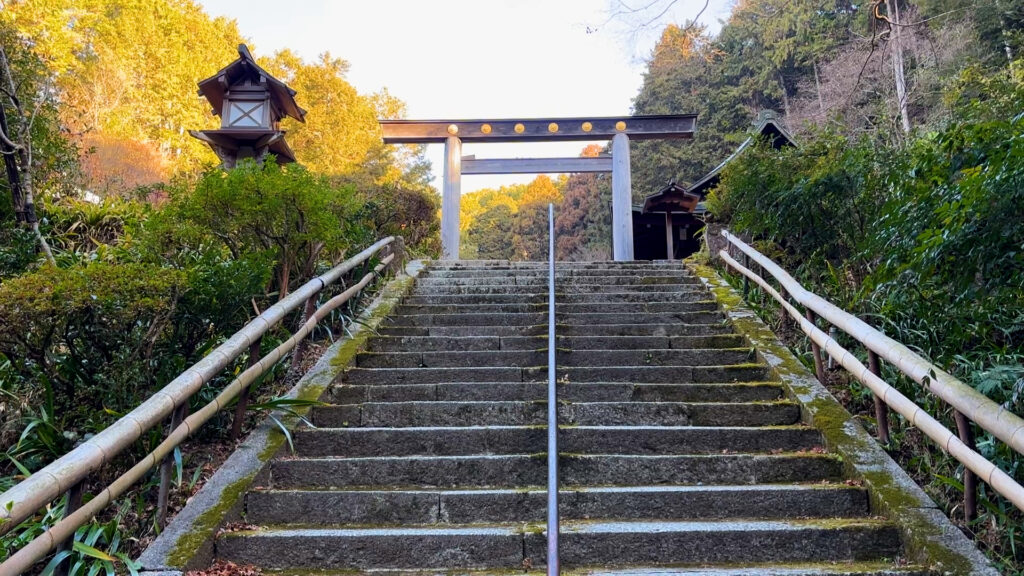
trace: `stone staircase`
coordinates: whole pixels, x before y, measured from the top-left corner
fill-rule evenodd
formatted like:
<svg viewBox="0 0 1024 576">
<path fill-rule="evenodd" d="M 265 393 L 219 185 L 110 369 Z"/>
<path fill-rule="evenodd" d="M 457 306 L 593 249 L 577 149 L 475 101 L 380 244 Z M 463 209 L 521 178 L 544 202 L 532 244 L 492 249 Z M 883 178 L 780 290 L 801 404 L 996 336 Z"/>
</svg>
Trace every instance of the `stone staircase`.
<svg viewBox="0 0 1024 576">
<path fill-rule="evenodd" d="M 561 555 L 564 571 L 577 574 L 853 575 L 926 574 L 922 569 L 900 565 L 901 545 L 898 529 L 884 519 L 871 516 L 866 490 L 844 480 L 841 460 L 823 451 L 821 433 L 800 423 L 800 412 L 742 337 L 733 334 L 706 290 L 681 264 L 639 263 L 560 263 L 556 283 L 562 528 Z M 331 404 L 312 411 L 315 426 L 295 431 L 295 452 L 272 461 L 269 482 L 247 493 L 245 519 L 259 528 L 222 534 L 215 545 L 218 558 L 290 573 L 538 573 L 545 565 L 547 316 L 546 267 L 543 263 L 440 262 L 422 274 L 413 292 L 324 399 Z"/>
</svg>

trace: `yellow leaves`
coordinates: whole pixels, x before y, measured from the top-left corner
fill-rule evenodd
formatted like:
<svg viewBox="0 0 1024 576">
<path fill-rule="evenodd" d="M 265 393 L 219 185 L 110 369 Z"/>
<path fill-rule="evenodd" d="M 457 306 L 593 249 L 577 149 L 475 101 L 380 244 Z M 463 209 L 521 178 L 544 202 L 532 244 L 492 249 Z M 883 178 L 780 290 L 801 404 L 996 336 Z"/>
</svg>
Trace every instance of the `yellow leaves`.
<svg viewBox="0 0 1024 576">
<path fill-rule="evenodd" d="M 547 175 L 540 175 L 528 185 L 520 202 L 521 206 L 540 204 L 557 203 L 561 201 L 562 197 L 561 191 Z"/>
</svg>

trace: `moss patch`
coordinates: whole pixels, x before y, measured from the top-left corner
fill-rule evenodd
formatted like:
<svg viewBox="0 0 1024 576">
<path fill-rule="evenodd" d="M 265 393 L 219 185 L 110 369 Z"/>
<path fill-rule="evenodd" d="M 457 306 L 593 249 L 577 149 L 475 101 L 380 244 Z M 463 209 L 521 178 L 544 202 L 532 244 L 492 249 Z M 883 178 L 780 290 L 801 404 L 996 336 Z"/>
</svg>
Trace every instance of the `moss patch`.
<svg viewBox="0 0 1024 576">
<path fill-rule="evenodd" d="M 843 406 L 817 381 L 813 375 L 744 302 L 740 294 L 735 290 L 708 265 L 690 261 L 686 264 L 715 297 L 729 324 L 755 348 L 760 359 L 772 368 L 774 374 L 782 383 L 788 396 L 800 404 L 803 421 L 821 431 L 827 450 L 843 459 L 845 476 L 861 480 L 869 494 L 872 512 L 886 517 L 900 529 L 906 556 L 914 562 L 931 567 L 944 574 L 994 574 L 971 543 L 964 538 L 916 485 L 863 429 Z"/>
<path fill-rule="evenodd" d="M 204 511 L 194 522 L 190 531 L 179 539 L 174 548 L 167 558 L 169 565 L 176 567 L 186 567 L 199 549 L 213 538 L 227 515 L 245 494 L 257 473 L 253 473 L 225 487 L 222 491 L 218 504 Z"/>
</svg>

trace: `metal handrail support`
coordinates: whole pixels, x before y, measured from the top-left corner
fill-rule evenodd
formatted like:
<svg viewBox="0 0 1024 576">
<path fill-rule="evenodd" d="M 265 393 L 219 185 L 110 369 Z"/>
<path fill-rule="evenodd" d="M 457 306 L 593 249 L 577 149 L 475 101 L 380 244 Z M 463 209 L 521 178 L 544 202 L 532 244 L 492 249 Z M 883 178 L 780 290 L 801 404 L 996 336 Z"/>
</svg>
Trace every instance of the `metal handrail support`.
<svg viewBox="0 0 1024 576">
<path fill-rule="evenodd" d="M 557 417 L 556 370 L 555 305 L 555 256 L 554 211 L 553 204 L 549 204 L 549 251 L 548 270 L 549 274 L 548 331 L 548 420 L 547 455 L 548 467 L 547 490 L 547 576 L 556 576 L 560 575 L 559 547 L 558 472 L 558 454 L 557 441 L 558 421 Z"/>
</svg>

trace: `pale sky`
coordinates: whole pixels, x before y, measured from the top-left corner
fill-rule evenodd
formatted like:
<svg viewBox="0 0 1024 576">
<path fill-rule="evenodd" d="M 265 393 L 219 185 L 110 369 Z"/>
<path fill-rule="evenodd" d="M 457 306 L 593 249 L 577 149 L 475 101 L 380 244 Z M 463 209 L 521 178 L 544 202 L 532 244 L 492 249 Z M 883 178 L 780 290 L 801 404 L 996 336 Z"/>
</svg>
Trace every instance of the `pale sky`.
<svg viewBox="0 0 1024 576">
<path fill-rule="evenodd" d="M 406 103 L 409 119 L 480 119 L 629 115 L 632 100 L 641 86 L 644 63 L 665 24 L 694 17 L 705 3 L 701 0 L 678 0 L 656 24 L 641 29 L 627 14 L 608 19 L 612 11 L 623 12 L 623 6 L 645 6 L 650 0 L 382 0 L 358 1 L 324 0 L 199 0 L 209 14 L 236 19 L 242 35 L 251 40 L 250 48 L 257 57 L 287 47 L 308 61 L 326 51 L 351 63 L 348 81 L 363 94 L 385 88 Z M 462 154 L 486 158 L 577 156 L 586 142 L 536 144 L 465 144 Z M 532 174 L 501 176 L 463 176 L 463 194 L 480 188 L 533 180 Z M 716 32 L 731 6 L 731 0 L 713 0 L 699 20 Z M 440 189 L 444 145 L 429 145 L 427 154 L 433 166 L 434 184 Z"/>
</svg>

